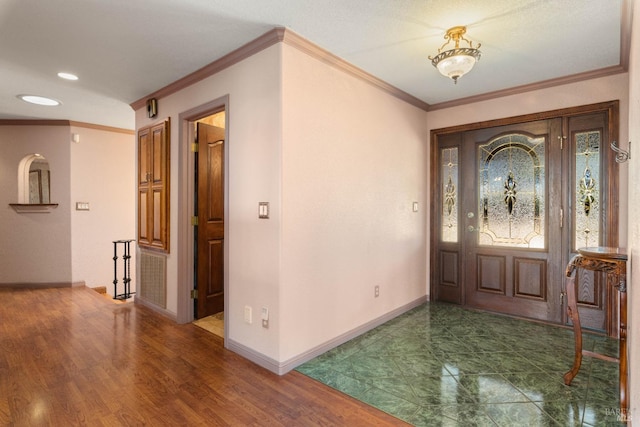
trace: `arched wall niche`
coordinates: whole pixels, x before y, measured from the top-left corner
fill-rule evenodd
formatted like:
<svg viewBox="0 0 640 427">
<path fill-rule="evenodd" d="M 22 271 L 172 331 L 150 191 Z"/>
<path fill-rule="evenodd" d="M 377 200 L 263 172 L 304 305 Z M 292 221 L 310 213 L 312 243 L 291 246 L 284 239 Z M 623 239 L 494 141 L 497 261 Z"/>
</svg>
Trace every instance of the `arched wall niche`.
<svg viewBox="0 0 640 427">
<path fill-rule="evenodd" d="M 36 153 L 25 155 L 18 164 L 18 203 L 10 205 L 18 212 L 46 212 L 50 209 L 57 207 L 57 204 L 51 203 L 50 186 L 50 174 L 49 163 L 43 155 Z"/>
</svg>

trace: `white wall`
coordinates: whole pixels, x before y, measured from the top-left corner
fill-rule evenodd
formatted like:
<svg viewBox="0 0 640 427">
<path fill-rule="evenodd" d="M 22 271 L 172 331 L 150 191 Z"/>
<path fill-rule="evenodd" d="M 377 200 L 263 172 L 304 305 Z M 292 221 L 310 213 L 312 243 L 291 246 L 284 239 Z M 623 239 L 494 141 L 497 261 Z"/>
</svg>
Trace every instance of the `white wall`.
<svg viewBox="0 0 640 427">
<path fill-rule="evenodd" d="M 95 128 L 72 126 L 70 132 L 78 135 L 79 142 L 70 144 L 71 166 L 71 187 L 70 191 L 71 217 L 71 237 L 73 273 L 73 281 L 84 281 L 88 287 L 106 286 L 109 294 L 113 295 L 113 241 L 123 239 L 136 239 L 135 220 L 135 155 L 136 145 L 133 133 L 115 132 Z M 123 283 L 122 244 L 118 248 L 118 293 L 124 292 Z M 135 242 L 132 242 L 131 277 L 131 290 L 135 292 Z M 76 210 L 76 202 L 89 203 L 89 211 Z"/>
<path fill-rule="evenodd" d="M 282 204 L 280 300 L 280 360 L 288 360 L 426 295 L 426 216 L 428 194 L 427 183 L 427 133 L 425 112 L 373 87 L 369 84 L 285 44 L 283 48 L 283 95 Z M 380 287 L 380 297 L 374 298 L 374 286 Z M 419 212 L 412 211 L 413 202 L 418 202 Z"/>
<path fill-rule="evenodd" d="M 178 230 L 185 225 L 177 223 L 179 207 L 180 144 L 185 144 L 180 131 L 179 115 L 228 94 L 228 217 L 228 270 L 227 343 L 234 342 L 275 366 L 425 295 L 425 226 L 426 182 L 425 150 L 426 138 L 425 113 L 280 42 L 224 70 L 174 94 L 158 100 L 160 119 L 171 117 L 171 246 L 168 258 L 168 313 L 176 313 L 178 283 L 185 277 L 178 277 Z M 152 123 L 143 107 L 135 113 L 138 129 Z M 258 219 L 258 202 L 270 202 L 270 219 Z M 261 307 L 270 309 L 270 328 L 263 328 L 259 319 Z M 254 323 L 248 325 L 243 318 L 245 305 L 253 308 Z M 381 297 L 374 301 L 373 285 L 381 286 Z M 414 214 L 411 209 L 413 200 L 420 203 L 420 212 Z"/>
<path fill-rule="evenodd" d="M 70 135 L 68 126 L 29 126 L 1 125 L 0 131 L 0 284 L 25 283 L 31 284 L 60 283 L 72 284 L 70 200 L 70 158 L 69 153 Z M 17 213 L 8 203 L 18 203 L 18 164 L 26 155 L 39 153 L 47 159 L 50 167 L 51 203 L 59 203 L 58 207 L 46 213 Z"/>
<path fill-rule="evenodd" d="M 629 83 L 629 138 L 621 141 L 632 141 L 633 153 L 628 163 L 629 178 L 628 203 L 629 209 L 628 244 L 630 259 L 628 267 L 629 274 L 628 279 L 629 284 L 628 289 L 629 322 L 628 341 L 630 352 L 629 362 L 631 375 L 630 386 L 630 412 L 633 419 L 634 425 L 640 425 L 640 314 L 637 309 L 640 305 L 640 273 L 637 269 L 638 262 L 640 262 L 640 222 L 637 218 L 637 214 L 640 210 L 640 193 L 636 185 L 640 180 L 640 160 L 639 155 L 640 137 L 640 11 L 637 6 L 634 11 L 632 30 L 633 28 L 630 52 Z M 627 148 L 626 143 L 622 147 Z"/>
<path fill-rule="evenodd" d="M 181 206 L 179 201 L 180 145 L 189 143 L 181 139 L 179 115 L 196 107 L 229 95 L 229 103 L 227 112 L 229 137 L 226 143 L 229 159 L 226 166 L 228 182 L 228 215 L 225 219 L 229 228 L 227 237 L 229 265 L 227 273 L 229 284 L 229 306 L 225 307 L 228 332 L 227 341 L 231 340 L 275 361 L 278 356 L 278 332 L 276 326 L 262 330 L 258 317 L 260 308 L 266 306 L 272 310 L 273 324 L 277 324 L 279 271 L 280 177 L 281 173 L 279 163 L 281 139 L 281 85 L 280 81 L 281 59 L 279 46 L 271 46 L 255 55 L 176 93 L 158 100 L 158 119 L 171 118 L 170 164 L 171 176 L 170 252 L 167 257 L 167 311 L 176 315 L 178 282 L 187 279 L 178 276 L 178 264 L 181 255 L 178 251 L 178 231 L 189 224 L 178 224 L 178 211 L 185 208 L 193 215 L 193 208 Z M 271 203 L 271 219 L 258 220 L 258 204 L 261 200 Z M 156 121 L 146 117 L 146 108 L 136 110 L 136 127 L 140 128 Z M 245 305 L 253 307 L 254 322 L 248 325 L 243 319 Z"/>
</svg>

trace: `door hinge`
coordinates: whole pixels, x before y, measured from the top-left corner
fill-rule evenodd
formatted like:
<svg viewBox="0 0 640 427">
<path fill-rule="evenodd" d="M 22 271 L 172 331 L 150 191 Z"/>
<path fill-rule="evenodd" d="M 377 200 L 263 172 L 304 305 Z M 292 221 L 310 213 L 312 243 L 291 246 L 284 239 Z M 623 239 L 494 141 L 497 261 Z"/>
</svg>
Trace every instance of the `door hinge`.
<svg viewBox="0 0 640 427">
<path fill-rule="evenodd" d="M 198 290 L 196 289 L 192 289 L 191 292 L 191 299 L 198 299 Z"/>
<path fill-rule="evenodd" d="M 191 225 L 194 226 L 198 226 L 198 217 L 196 216 L 192 216 L 191 219 Z"/>
<path fill-rule="evenodd" d="M 560 210 L 560 228 L 563 228 L 564 218 L 564 211 L 562 207 Z"/>
<path fill-rule="evenodd" d="M 190 148 L 192 153 L 193 152 L 198 152 L 198 148 L 199 146 L 197 142 L 192 142 Z"/>
</svg>

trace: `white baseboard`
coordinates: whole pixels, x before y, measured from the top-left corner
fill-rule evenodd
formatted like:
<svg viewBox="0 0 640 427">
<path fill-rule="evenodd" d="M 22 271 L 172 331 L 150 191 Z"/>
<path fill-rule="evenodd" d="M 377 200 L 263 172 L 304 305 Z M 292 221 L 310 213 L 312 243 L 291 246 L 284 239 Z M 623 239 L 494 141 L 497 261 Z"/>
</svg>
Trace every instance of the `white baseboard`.
<svg viewBox="0 0 640 427">
<path fill-rule="evenodd" d="M 283 375 L 304 363 L 340 345 L 365 333 L 412 309 L 421 305 L 428 301 L 428 296 L 423 296 L 409 303 L 354 329 L 309 350 L 284 362 L 279 362 L 263 355 L 241 344 L 229 339 L 225 339 L 225 348 L 238 354 L 264 368 L 279 375 Z"/>
<path fill-rule="evenodd" d="M 168 310 L 153 303 L 145 300 L 138 295 L 134 295 L 134 303 L 139 304 L 148 308 L 168 318 L 177 323 L 177 315 L 169 311 Z"/>
<path fill-rule="evenodd" d="M 29 282 L 21 283 L 0 283 L 0 287 L 11 288 L 39 289 L 53 288 L 82 287 L 86 286 L 84 281 L 80 281 L 78 282 L 47 282 L 27 283 Z"/>
</svg>

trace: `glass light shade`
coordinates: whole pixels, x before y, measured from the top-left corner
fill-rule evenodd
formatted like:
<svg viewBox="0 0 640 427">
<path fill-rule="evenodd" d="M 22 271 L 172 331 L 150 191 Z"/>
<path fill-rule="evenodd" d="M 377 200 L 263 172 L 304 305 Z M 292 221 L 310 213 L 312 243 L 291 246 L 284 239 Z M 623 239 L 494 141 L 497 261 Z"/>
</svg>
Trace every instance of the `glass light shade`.
<svg viewBox="0 0 640 427">
<path fill-rule="evenodd" d="M 454 83 L 457 83 L 457 79 L 470 71 L 481 56 L 481 52 L 476 48 L 459 48 L 457 47 L 440 53 L 434 58 L 430 57 L 432 64 L 438 69 L 441 74 L 454 80 Z"/>
<path fill-rule="evenodd" d="M 475 56 L 463 53 L 459 53 L 447 57 L 438 62 L 436 66 L 441 74 L 447 77 L 452 78 L 455 82 L 460 77 L 469 72 L 473 67 L 477 61 Z"/>
</svg>

